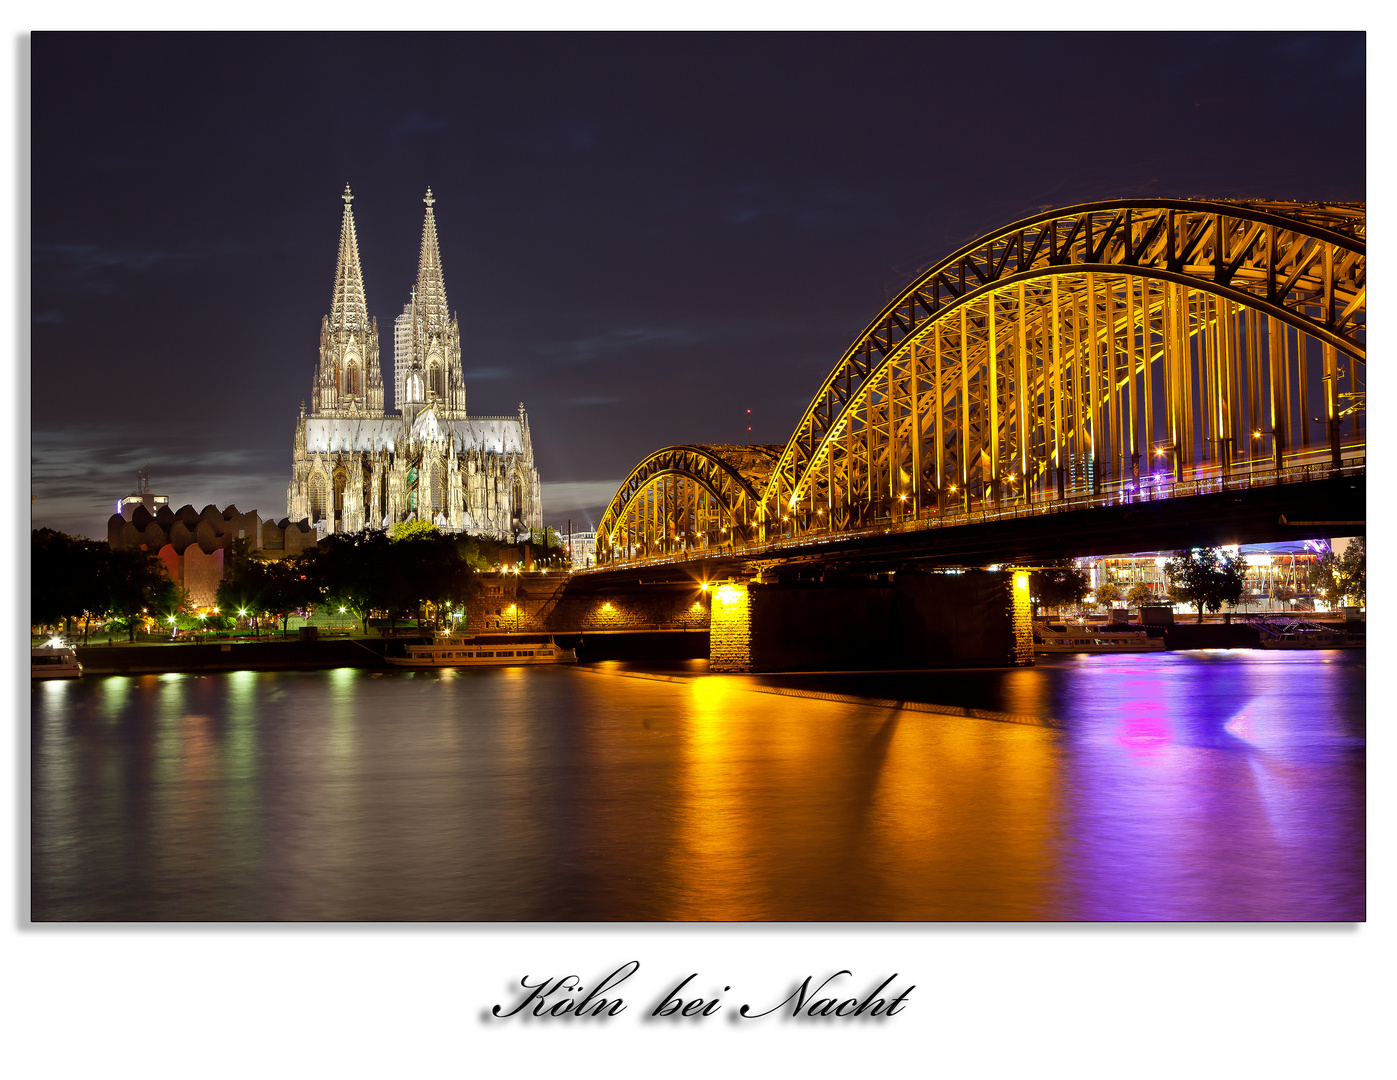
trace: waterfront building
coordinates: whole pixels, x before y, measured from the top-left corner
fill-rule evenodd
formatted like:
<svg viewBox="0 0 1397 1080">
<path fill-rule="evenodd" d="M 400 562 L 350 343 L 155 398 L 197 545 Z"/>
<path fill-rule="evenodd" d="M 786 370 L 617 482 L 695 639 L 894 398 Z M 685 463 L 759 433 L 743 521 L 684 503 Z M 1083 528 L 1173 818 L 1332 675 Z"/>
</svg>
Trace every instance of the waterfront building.
<svg viewBox="0 0 1397 1080">
<path fill-rule="evenodd" d="M 1316 597 L 1311 582 L 1311 570 L 1330 542 L 1320 539 L 1244 546 L 1224 549 L 1241 557 L 1244 569 L 1244 589 L 1242 601 L 1228 610 L 1244 612 L 1285 609 L 1298 610 L 1329 610 L 1323 600 Z M 1167 597 L 1167 578 L 1164 567 L 1173 552 L 1147 552 L 1130 554 L 1092 557 L 1076 560 L 1077 567 L 1087 571 L 1092 592 L 1110 580 L 1125 593 L 1135 584 L 1142 584 L 1150 591 L 1157 605 L 1174 606 L 1181 613 L 1195 610 L 1188 604 L 1171 605 Z M 1346 541 L 1334 540 L 1333 545 L 1339 552 Z"/>
<path fill-rule="evenodd" d="M 521 402 L 516 416 L 470 416 L 467 411 L 459 323 L 448 304 L 434 214 L 434 198 L 428 188 L 417 278 L 404 311 L 394 322 L 394 413 L 385 412 L 376 320 L 369 316 L 359 257 L 351 193 L 347 185 L 331 312 L 322 319 L 320 353 L 313 380 L 310 412 L 303 405 L 294 434 L 292 476 L 287 489 L 287 518 L 308 521 L 319 535 L 360 531 L 412 520 L 432 521 L 441 529 L 506 540 L 542 526 L 541 486 L 534 460 L 527 414 Z"/>
</svg>

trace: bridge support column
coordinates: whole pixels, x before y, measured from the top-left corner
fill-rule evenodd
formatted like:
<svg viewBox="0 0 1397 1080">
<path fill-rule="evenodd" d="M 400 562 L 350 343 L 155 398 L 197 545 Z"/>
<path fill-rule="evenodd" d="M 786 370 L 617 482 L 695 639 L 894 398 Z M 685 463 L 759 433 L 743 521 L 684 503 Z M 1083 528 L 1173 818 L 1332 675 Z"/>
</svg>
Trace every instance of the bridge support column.
<svg viewBox="0 0 1397 1080">
<path fill-rule="evenodd" d="M 748 583 L 722 583 L 715 588 L 710 611 L 710 672 L 745 672 L 753 670 L 752 663 L 751 601 Z"/>
</svg>

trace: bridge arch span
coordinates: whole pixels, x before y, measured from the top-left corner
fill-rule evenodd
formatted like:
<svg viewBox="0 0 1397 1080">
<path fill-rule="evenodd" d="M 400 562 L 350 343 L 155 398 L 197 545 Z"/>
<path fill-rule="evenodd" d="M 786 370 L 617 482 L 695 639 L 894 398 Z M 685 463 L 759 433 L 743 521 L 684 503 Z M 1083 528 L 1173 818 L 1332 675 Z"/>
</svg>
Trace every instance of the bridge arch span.
<svg viewBox="0 0 1397 1080">
<path fill-rule="evenodd" d="M 668 447 L 647 456 L 624 480 L 604 512 L 597 530 L 597 559 L 599 565 L 690 550 L 708 550 L 744 544 L 759 538 L 760 493 L 782 448 L 778 446 L 746 445 L 680 445 Z"/>
<path fill-rule="evenodd" d="M 821 386 L 781 454 L 763 493 L 763 520 L 792 519 L 780 533 L 859 527 L 1013 502 L 1134 491 L 1164 475 L 1172 482 L 1266 465 L 1278 471 L 1323 457 L 1336 466 L 1347 444 L 1359 444 L 1366 329 L 1366 219 L 1363 205 L 1162 200 L 1089 203 L 1028 218 L 973 242 L 932 266 L 895 298 L 851 345 Z M 1322 412 L 1322 431 L 1311 430 L 1315 411 Z"/>
</svg>

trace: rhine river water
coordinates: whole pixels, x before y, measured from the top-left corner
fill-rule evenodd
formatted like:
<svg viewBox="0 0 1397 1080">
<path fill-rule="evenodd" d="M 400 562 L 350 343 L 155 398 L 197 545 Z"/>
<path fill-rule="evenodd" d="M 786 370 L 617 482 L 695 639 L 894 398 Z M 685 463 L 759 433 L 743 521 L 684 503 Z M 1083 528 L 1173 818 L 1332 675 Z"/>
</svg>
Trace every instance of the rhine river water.
<svg viewBox="0 0 1397 1080">
<path fill-rule="evenodd" d="M 419 672 L 325 671 L 105 677 L 35 683 L 32 693 L 32 919 L 79 920 L 1362 920 L 1365 916 L 1365 653 L 1237 651 L 1050 658 L 1028 669 L 883 675 L 715 676 L 679 667 L 664 682 L 613 666 Z M 835 699 L 843 695 L 995 711 L 998 720 Z"/>
</svg>

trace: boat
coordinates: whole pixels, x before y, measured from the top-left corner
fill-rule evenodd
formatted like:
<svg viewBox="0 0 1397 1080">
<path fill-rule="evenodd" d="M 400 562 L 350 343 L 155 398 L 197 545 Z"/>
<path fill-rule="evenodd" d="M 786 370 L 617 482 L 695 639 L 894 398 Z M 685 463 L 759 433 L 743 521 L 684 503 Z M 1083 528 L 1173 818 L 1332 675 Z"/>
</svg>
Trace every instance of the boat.
<svg viewBox="0 0 1397 1080">
<path fill-rule="evenodd" d="M 1295 619 L 1284 621 L 1259 620 L 1254 624 L 1259 631 L 1261 647 L 1265 649 L 1287 650 L 1366 648 L 1366 634 L 1351 632 L 1347 626 L 1341 628 L 1326 624 Z"/>
<path fill-rule="evenodd" d="M 74 649 L 64 646 L 46 646 L 31 648 L 31 677 L 36 678 L 74 678 L 82 675 L 82 666 L 78 660 Z"/>
<path fill-rule="evenodd" d="M 395 666 L 421 668 L 549 664 L 577 662 L 576 651 L 558 646 L 552 635 L 481 635 L 473 637 L 439 636 L 429 642 L 406 645 L 406 657 L 385 657 L 387 662 Z"/>
<path fill-rule="evenodd" d="M 1161 638 L 1152 638 L 1142 631 L 1123 631 L 1086 627 L 1057 631 L 1040 626 L 1034 628 L 1035 641 L 1034 648 L 1035 655 L 1065 653 L 1132 653 L 1165 651 L 1165 641 Z"/>
</svg>

